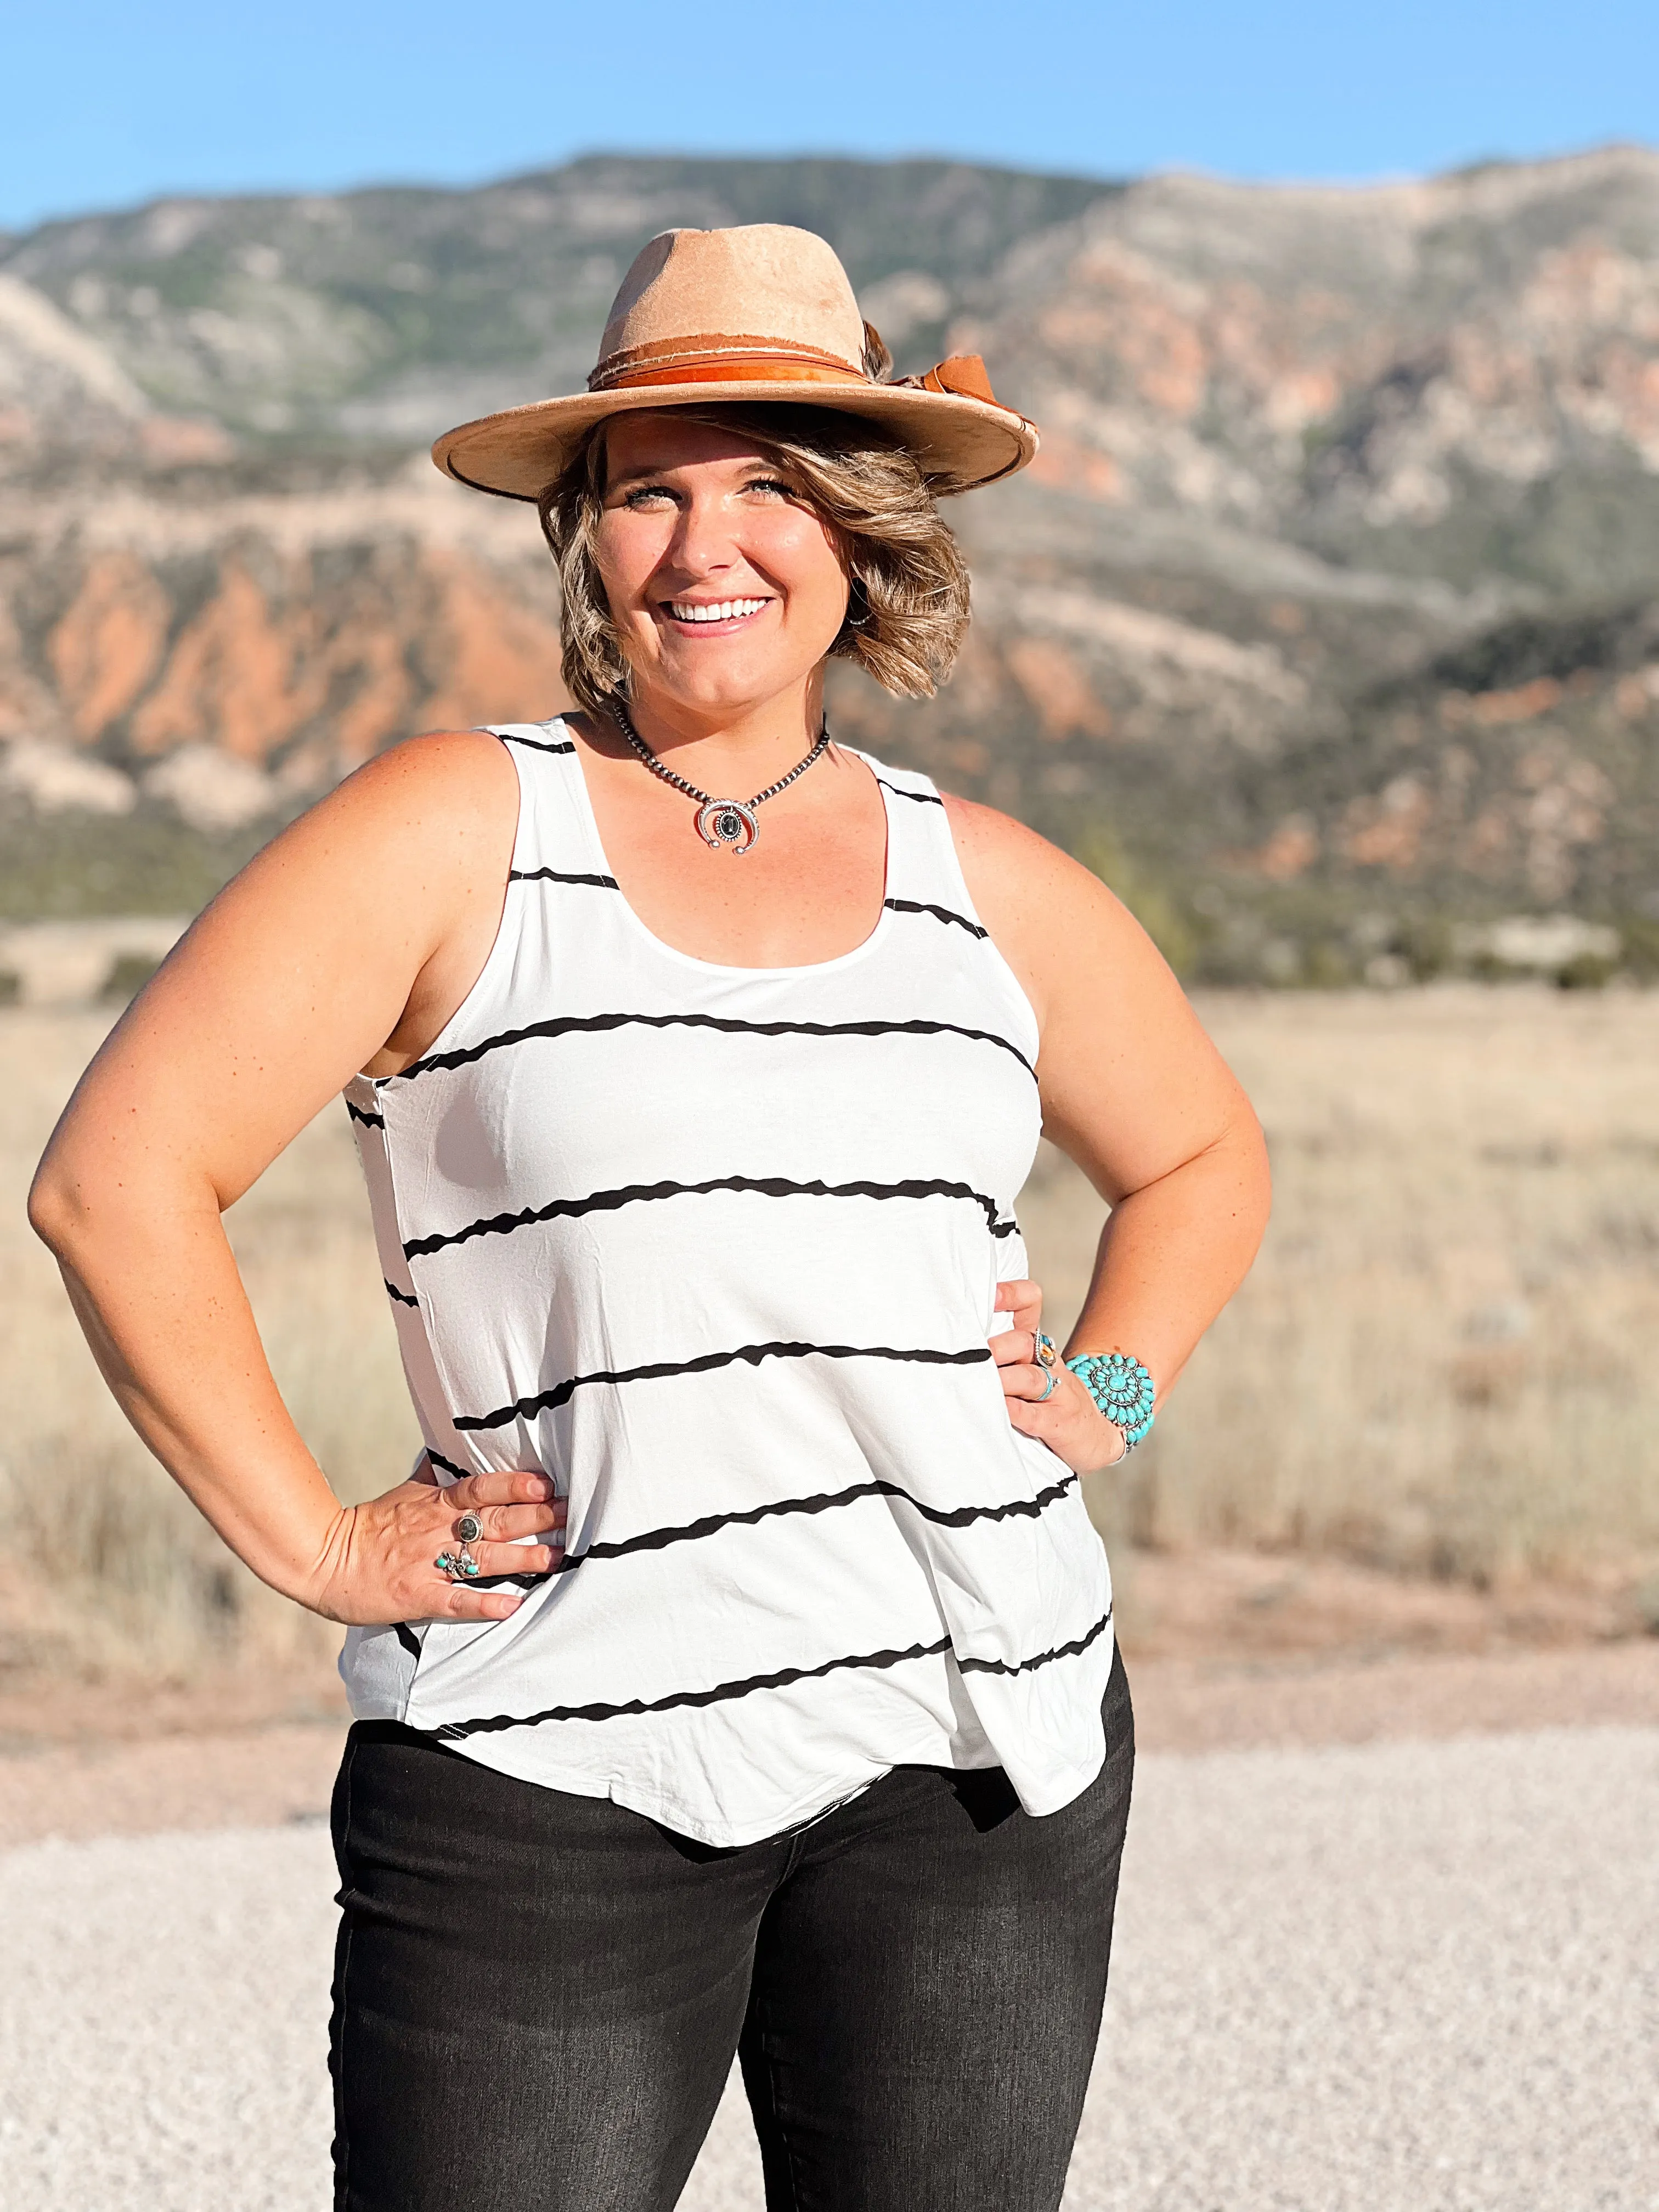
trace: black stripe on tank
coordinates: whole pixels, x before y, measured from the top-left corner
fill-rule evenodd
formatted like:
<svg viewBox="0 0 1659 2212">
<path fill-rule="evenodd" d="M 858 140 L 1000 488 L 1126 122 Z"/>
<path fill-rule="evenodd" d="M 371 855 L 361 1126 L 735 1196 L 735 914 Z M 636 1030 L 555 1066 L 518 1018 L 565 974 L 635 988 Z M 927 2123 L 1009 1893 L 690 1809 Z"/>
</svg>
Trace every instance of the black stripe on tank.
<svg viewBox="0 0 1659 2212">
<path fill-rule="evenodd" d="M 849 1669 L 886 1669 L 915 1660 L 943 1655 L 951 1648 L 948 1635 L 935 1643 L 840 1657 L 811 1668 L 793 1668 L 720 1684 L 705 1690 L 677 1692 L 653 1700 L 634 1699 L 623 1703 L 555 1707 L 526 1716 L 501 1715 L 443 1724 L 431 1732 L 441 1741 L 456 1741 L 475 1735 L 562 1721 L 599 1721 L 708 1706 L 768 1689 L 776 1689 Z"/>
<path fill-rule="evenodd" d="M 526 871 L 510 870 L 508 881 L 525 883 L 544 881 L 574 886 L 586 886 L 616 890 L 620 890 L 617 879 L 608 874 L 565 872 L 546 867 Z"/>
<path fill-rule="evenodd" d="M 896 912 L 929 915 L 944 923 L 959 927 L 977 939 L 986 939 L 989 933 L 983 927 L 951 910 L 933 903 L 890 897 L 883 902 L 886 908 Z"/>
<path fill-rule="evenodd" d="M 775 1517 L 817 1515 L 876 1496 L 900 1499 L 934 1525 L 959 1529 L 981 1522 L 1036 1517 L 1070 1492 L 1079 1479 L 1070 1474 L 1030 1498 L 1012 1499 L 998 1504 L 945 1509 L 927 1506 L 900 1486 L 878 1479 L 858 1484 L 838 1492 L 769 1502 L 750 1509 L 707 1516 L 689 1524 L 650 1530 L 627 1539 L 593 1543 L 577 1554 L 568 1554 L 550 1571 L 555 1576 L 572 1572 L 590 1559 L 613 1559 L 706 1538 L 734 1526 L 753 1526 Z"/>
<path fill-rule="evenodd" d="M 473 1063 L 492 1051 L 528 1041 L 610 1031 L 629 1026 L 703 1029 L 723 1034 L 767 1036 L 799 1036 L 817 1037 L 955 1035 L 973 1042 L 986 1042 L 1011 1054 L 1035 1079 L 1035 1068 L 1016 1046 L 997 1034 L 955 1024 L 921 1019 L 837 1023 L 757 1022 L 711 1015 L 614 1013 L 554 1018 L 494 1035 L 471 1047 L 436 1054 L 416 1060 L 386 1081 L 406 1081 L 434 1071 L 450 1071 Z"/>
<path fill-rule="evenodd" d="M 470 1479 L 477 1471 L 459 1466 L 429 1447 L 426 1447 L 423 1455 L 433 1467 L 462 1480 Z"/>
<path fill-rule="evenodd" d="M 831 1186 L 821 1181 L 799 1182 L 784 1178 L 732 1176 L 694 1183 L 665 1181 L 597 1192 L 586 1197 L 556 1200 L 541 1206 L 480 1218 L 453 1232 L 435 1233 L 404 1243 L 405 1258 L 422 1257 L 483 1236 L 508 1234 L 523 1227 L 617 1210 L 631 1204 L 728 1193 L 773 1197 L 868 1198 L 878 1200 L 923 1200 L 938 1196 L 968 1200 L 984 1209 L 991 1235 L 1000 1237 L 1015 1232 L 1017 1223 L 1000 1221 L 995 1200 L 963 1183 L 935 1179 L 908 1179 L 889 1184 L 864 1180 Z"/>
<path fill-rule="evenodd" d="M 384 1129 L 384 1116 L 377 1112 L 364 1111 L 349 1099 L 345 1101 L 349 1118 L 364 1127 Z"/>
<path fill-rule="evenodd" d="M 407 1307 L 418 1309 L 419 1304 L 418 1297 L 406 1294 L 388 1280 L 383 1279 L 383 1286 L 390 1297 L 398 1304 Z"/>
<path fill-rule="evenodd" d="M 422 1644 L 409 1622 L 404 1621 L 393 1624 L 394 1632 L 401 1646 L 418 1661 L 422 1655 Z"/>
<path fill-rule="evenodd" d="M 503 1426 L 515 1419 L 526 1419 L 567 1403 L 578 1389 L 594 1383 L 620 1384 L 708 1372 L 742 1362 L 756 1367 L 768 1358 L 821 1357 L 837 1359 L 866 1358 L 956 1367 L 992 1361 L 993 1354 L 988 1346 L 952 1352 L 927 1348 L 863 1347 L 790 1341 L 772 1341 L 700 1355 L 688 1361 L 651 1363 L 624 1370 L 605 1370 L 569 1377 L 550 1389 L 482 1416 L 453 1415 L 452 1424 L 457 1431 L 470 1431 Z"/>
<path fill-rule="evenodd" d="M 550 1708 L 532 1715 L 481 1717 L 443 1725 L 431 1732 L 440 1740 L 456 1741 L 475 1735 L 565 1720 L 599 1721 L 702 1707 L 850 1669 L 887 1668 L 917 1659 L 942 1656 L 952 1649 L 948 1635 L 934 1643 L 835 1659 L 812 1668 L 793 1668 L 719 1684 L 707 1690 L 677 1692 L 656 1699 Z M 1082 1638 L 1017 1662 L 959 1657 L 960 1670 L 1014 1676 L 1085 1652 L 1109 1626 L 1113 1611 L 1109 1610 Z"/>
<path fill-rule="evenodd" d="M 883 787 L 896 795 L 917 802 L 943 806 L 943 799 L 937 793 L 910 791 L 889 781 L 878 775 L 875 781 Z"/>
<path fill-rule="evenodd" d="M 527 738 L 514 732 L 496 732 L 496 735 L 504 742 L 556 755 L 573 755 L 576 750 L 574 743 L 568 740 L 543 740 Z"/>
<path fill-rule="evenodd" d="M 1106 1613 L 1083 1637 L 1017 1662 L 963 1657 L 958 1657 L 958 1668 L 964 1673 L 975 1672 L 1014 1676 L 1085 1652 L 1100 1638 L 1112 1620 L 1112 1608 L 1109 1604 Z"/>
</svg>

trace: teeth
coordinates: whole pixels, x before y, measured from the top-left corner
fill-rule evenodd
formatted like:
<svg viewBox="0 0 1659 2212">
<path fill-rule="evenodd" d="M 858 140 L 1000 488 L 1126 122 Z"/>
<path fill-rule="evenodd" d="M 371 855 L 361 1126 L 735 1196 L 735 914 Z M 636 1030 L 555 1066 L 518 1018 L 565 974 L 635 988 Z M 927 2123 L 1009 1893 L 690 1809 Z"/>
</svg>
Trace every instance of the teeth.
<svg viewBox="0 0 1659 2212">
<path fill-rule="evenodd" d="M 690 623 L 713 623 L 748 616 L 759 611 L 768 602 L 763 599 L 743 599 L 711 604 L 670 603 L 670 611 L 676 620 Z"/>
</svg>

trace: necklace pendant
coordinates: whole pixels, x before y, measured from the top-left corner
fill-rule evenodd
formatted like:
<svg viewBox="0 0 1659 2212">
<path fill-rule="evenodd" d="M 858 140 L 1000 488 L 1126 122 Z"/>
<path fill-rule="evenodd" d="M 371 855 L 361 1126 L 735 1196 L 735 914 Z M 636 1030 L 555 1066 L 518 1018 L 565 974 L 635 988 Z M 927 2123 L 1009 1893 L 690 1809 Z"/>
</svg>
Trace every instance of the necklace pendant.
<svg viewBox="0 0 1659 2212">
<path fill-rule="evenodd" d="M 712 850 L 729 850 L 740 857 L 752 848 L 758 838 L 758 824 L 753 807 L 732 799 L 710 799 L 700 807 L 696 817 L 696 831 Z"/>
</svg>

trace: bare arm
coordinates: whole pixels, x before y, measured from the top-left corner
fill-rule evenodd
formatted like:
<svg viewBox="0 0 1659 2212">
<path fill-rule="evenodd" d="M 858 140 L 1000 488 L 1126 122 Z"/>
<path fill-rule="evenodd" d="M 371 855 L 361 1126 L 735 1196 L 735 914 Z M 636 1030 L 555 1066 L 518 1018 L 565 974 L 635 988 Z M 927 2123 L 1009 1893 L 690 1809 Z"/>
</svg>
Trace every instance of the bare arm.
<svg viewBox="0 0 1659 2212">
<path fill-rule="evenodd" d="M 1169 969 L 1133 917 L 1095 876 L 1025 828 L 989 810 L 951 799 L 946 805 L 969 888 L 983 920 L 1030 998 L 1041 1026 L 1039 1077 L 1046 1133 L 1078 1164 L 1114 1208 L 1101 1239 L 1089 1294 L 1066 1353 L 1125 1351 L 1150 1368 L 1162 1402 L 1204 1333 L 1249 1272 L 1267 1222 L 1271 1187 L 1262 1133 L 1243 1091 L 1207 1037 Z M 1040 1436 L 1076 1467 L 1106 1464 L 1121 1455 L 1118 1433 L 1101 1419 L 1080 1383 L 1068 1375 L 1041 1409 L 1030 1400 L 1042 1381 L 1030 1368 L 1031 1296 L 1006 1285 L 1001 1302 L 1014 1310 L 1016 1329 L 994 1341 L 1017 1426 Z"/>
<path fill-rule="evenodd" d="M 417 1056 L 471 987 L 497 927 L 517 817 L 514 770 L 497 740 L 471 732 L 419 740 L 375 760 L 280 836 L 210 906 L 106 1042 L 62 1116 L 34 1180 L 29 1218 L 55 1254 L 100 1368 L 137 1431 L 232 1548 L 263 1580 L 340 1620 L 503 1616 L 517 1599 L 452 1587 L 432 1566 L 459 1504 L 491 1505 L 486 1532 L 498 1540 L 556 1525 L 550 1485 L 534 1474 L 481 1478 L 446 1510 L 428 1485 L 408 1483 L 366 1506 L 343 1508 L 295 1429 L 272 1378 L 220 1217 L 356 1071 L 390 1073 Z M 520 1548 L 489 1571 L 545 1567 L 551 1555 Z"/>
</svg>

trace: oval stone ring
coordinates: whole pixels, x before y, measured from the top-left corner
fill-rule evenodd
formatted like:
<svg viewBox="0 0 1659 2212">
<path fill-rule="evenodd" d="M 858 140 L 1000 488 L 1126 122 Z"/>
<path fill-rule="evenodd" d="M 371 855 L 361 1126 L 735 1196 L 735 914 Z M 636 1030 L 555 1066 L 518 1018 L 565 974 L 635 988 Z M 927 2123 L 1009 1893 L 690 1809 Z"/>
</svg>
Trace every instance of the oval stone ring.
<svg viewBox="0 0 1659 2212">
<path fill-rule="evenodd" d="M 1058 1353 L 1054 1340 L 1045 1332 L 1039 1330 L 1035 1333 L 1034 1352 L 1036 1362 L 1047 1370 L 1053 1371 L 1057 1364 Z"/>
<path fill-rule="evenodd" d="M 476 1511 L 468 1510 L 462 1513 L 454 1523 L 453 1534 L 461 1546 L 467 1547 L 478 1540 L 483 1534 L 483 1523 L 480 1516 Z"/>
</svg>

